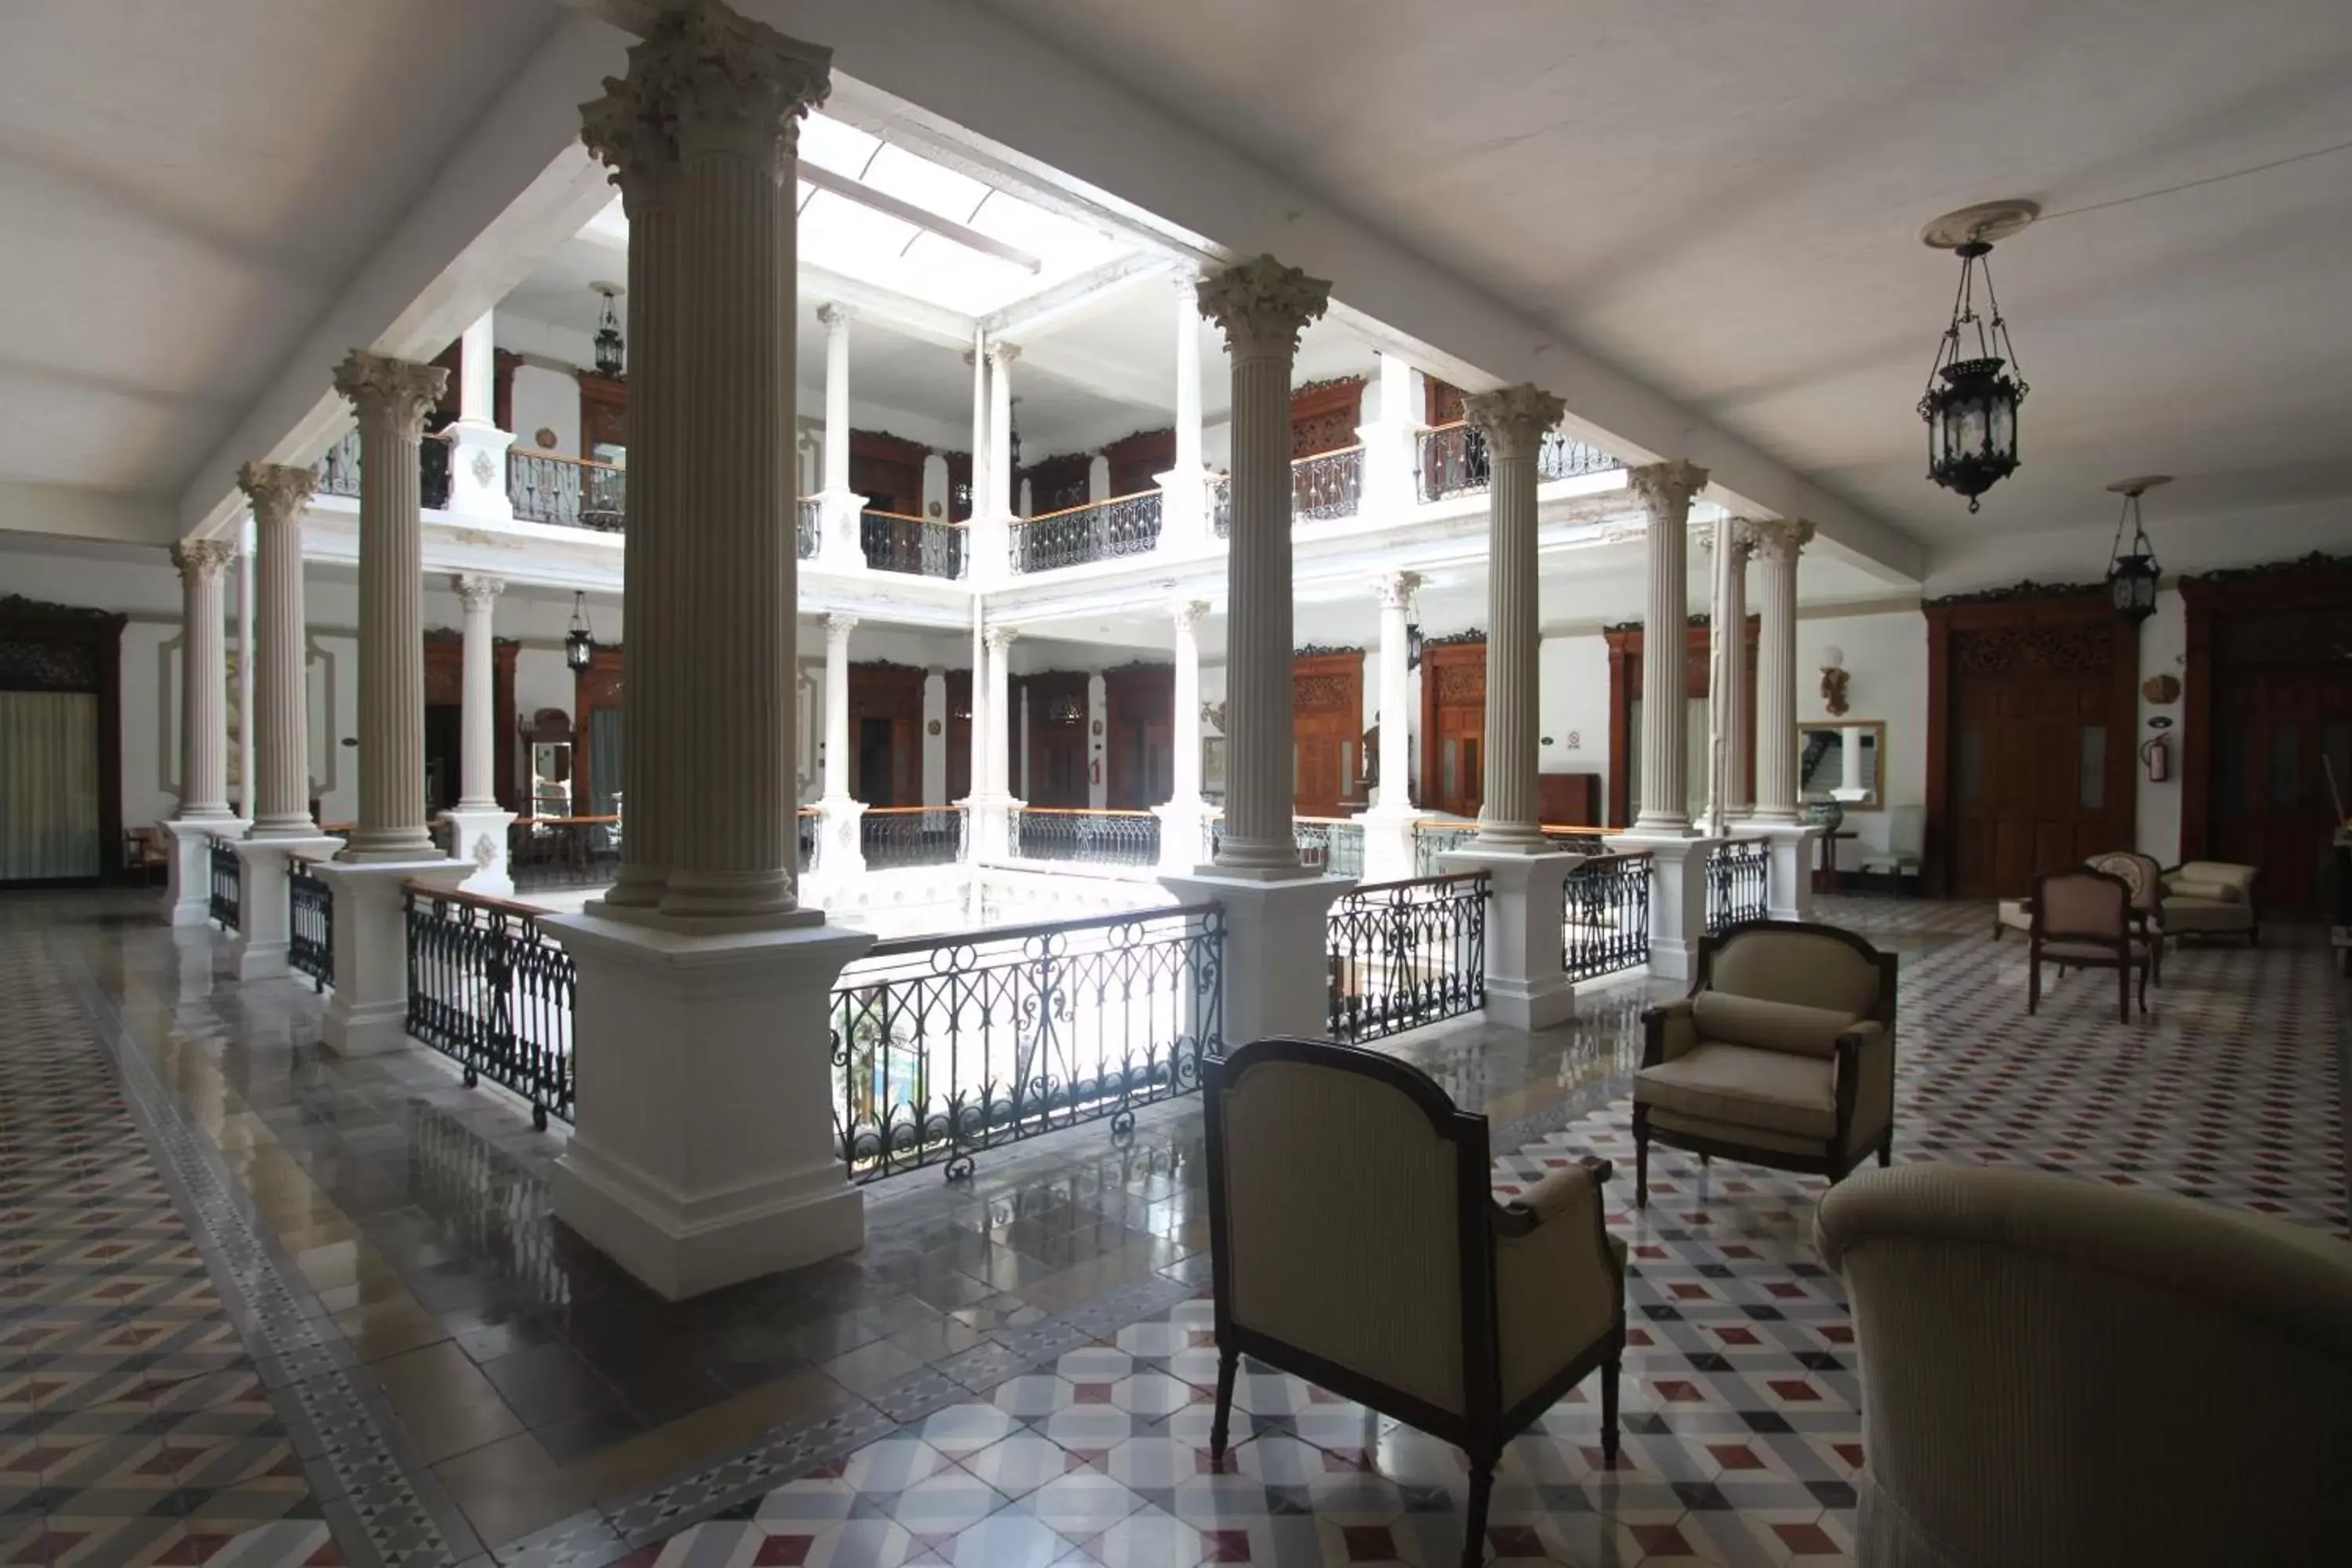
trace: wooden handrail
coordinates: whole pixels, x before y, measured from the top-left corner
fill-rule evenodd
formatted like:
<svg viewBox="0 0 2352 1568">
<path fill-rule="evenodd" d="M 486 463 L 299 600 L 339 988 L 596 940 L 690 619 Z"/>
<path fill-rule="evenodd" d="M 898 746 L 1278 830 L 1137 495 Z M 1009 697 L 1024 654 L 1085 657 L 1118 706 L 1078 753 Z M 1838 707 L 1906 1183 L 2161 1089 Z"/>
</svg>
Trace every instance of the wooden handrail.
<svg viewBox="0 0 2352 1568">
<path fill-rule="evenodd" d="M 965 523 L 950 520 L 929 518 L 910 514 L 904 514 L 876 508 L 861 508 L 861 516 L 880 518 L 932 526 L 960 529 L 966 527 Z"/>
<path fill-rule="evenodd" d="M 1375 884 L 1362 884 L 1348 891 L 1347 898 L 1421 887 L 1433 887 L 1490 880 L 1490 872 L 1483 870 L 1447 873 Z"/>
<path fill-rule="evenodd" d="M 1175 919 L 1188 922 L 1213 911 L 1222 914 L 1223 905 L 1212 902 L 1128 910 L 1068 921 L 1038 922 L 886 940 L 870 947 L 861 959 L 889 957 L 953 946 L 981 946 L 1046 934 L 1109 928 Z M 842 988 L 856 988 L 859 978 L 846 973 L 839 984 Z"/>
<path fill-rule="evenodd" d="M 1056 808 L 1024 805 L 1018 809 L 1025 815 L 1105 816 L 1133 817 L 1150 817 L 1156 815 L 1150 811 L 1124 808 Z"/>
<path fill-rule="evenodd" d="M 1013 520 L 1014 525 L 1034 523 L 1071 515 L 1079 512 L 1136 500 L 1148 496 L 1156 496 L 1162 493 L 1156 489 L 1091 501 Z"/>
<path fill-rule="evenodd" d="M 412 878 L 404 882 L 404 890 L 425 895 L 435 899 L 533 920 L 551 911 L 536 906 L 439 886 Z"/>
<path fill-rule="evenodd" d="M 1295 468 L 1299 464 L 1363 451 L 1363 444 L 1360 442 L 1352 445 L 1311 454 L 1290 459 L 1291 466 Z"/>
<path fill-rule="evenodd" d="M 522 450 L 509 448 L 509 458 L 527 460 L 534 459 L 571 465 L 578 468 L 614 472 L 626 472 L 622 466 L 593 459 L 531 449 Z"/>
<path fill-rule="evenodd" d="M 867 807 L 863 815 L 867 817 L 882 816 L 957 812 L 964 808 L 951 804 L 945 804 L 938 805 L 927 805 L 887 807 Z"/>
<path fill-rule="evenodd" d="M 602 816 L 518 816 L 511 826 L 520 826 L 537 825 L 561 826 L 565 825 L 602 825 L 618 823 L 624 819 L 618 815 Z"/>
<path fill-rule="evenodd" d="M 1456 419 L 1436 425 L 1425 426 L 1419 428 L 1417 434 L 1426 435 L 1466 427 L 1466 419 Z"/>
</svg>

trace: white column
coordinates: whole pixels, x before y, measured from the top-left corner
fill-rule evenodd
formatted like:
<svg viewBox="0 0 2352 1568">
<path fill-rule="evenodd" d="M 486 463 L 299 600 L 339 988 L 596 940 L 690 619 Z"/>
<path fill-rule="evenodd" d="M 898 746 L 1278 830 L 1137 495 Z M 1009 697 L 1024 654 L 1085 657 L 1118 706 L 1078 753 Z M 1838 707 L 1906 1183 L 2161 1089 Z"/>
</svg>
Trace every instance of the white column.
<svg viewBox="0 0 2352 1568">
<path fill-rule="evenodd" d="M 989 777 L 991 793 L 1001 797 L 1010 795 L 1010 651 L 1019 634 L 1016 627 L 995 624 L 988 628 L 990 704 L 992 721 L 990 738 Z"/>
<path fill-rule="evenodd" d="M 866 567 L 860 535 L 863 499 L 851 489 L 850 447 L 849 343 L 854 310 L 837 302 L 826 302 L 815 312 L 825 330 L 824 426 L 822 450 L 824 484 L 819 495 L 821 528 L 818 563 L 834 570 L 860 570 Z"/>
<path fill-rule="evenodd" d="M 256 541 L 253 524 L 248 518 L 241 527 L 238 552 L 238 649 L 235 684 L 236 701 L 236 798 L 238 814 L 249 822 L 256 815 L 255 663 L 256 659 Z"/>
<path fill-rule="evenodd" d="M 459 416 L 443 433 L 449 444 L 450 512 L 492 521 L 512 521 L 513 511 L 508 486 L 508 455 L 514 437 L 496 425 L 494 314 L 486 310 L 461 333 L 458 378 Z"/>
<path fill-rule="evenodd" d="M 1199 624 L 1210 610 L 1207 600 L 1179 597 L 1169 605 L 1174 631 L 1173 672 L 1171 685 L 1171 789 L 1169 802 L 1153 809 L 1161 821 L 1160 869 L 1171 873 L 1190 872 L 1202 861 L 1202 824 L 1205 812 L 1201 795 L 1202 730 L 1199 663 Z"/>
<path fill-rule="evenodd" d="M 1489 620 L 1486 691 L 1484 793 L 1475 847 L 1484 851 L 1533 854 L 1544 850 L 1537 798 L 1538 706 L 1538 665 L 1537 458 L 1541 440 L 1565 412 L 1562 400 L 1529 384 L 1465 398 L 1465 421 L 1485 434 L 1490 458 L 1488 581 Z"/>
<path fill-rule="evenodd" d="M 180 800 L 177 815 L 167 826 L 173 838 L 168 921 L 174 926 L 202 926 L 208 918 L 211 838 L 241 837 L 245 825 L 230 812 L 226 797 L 227 695 L 226 638 L 226 577 L 236 547 L 226 540 L 186 540 L 170 552 L 183 583 Z"/>
<path fill-rule="evenodd" d="M 501 808 L 495 793 L 496 748 L 500 739 L 496 723 L 493 628 L 496 600 L 506 585 L 503 579 L 478 574 L 458 574 L 450 580 L 463 608 L 461 794 L 457 806 L 444 815 L 452 826 L 455 857 L 474 868 L 461 886 L 465 890 L 493 897 L 510 897 L 514 889 L 509 866 L 509 829 L 515 815 Z"/>
<path fill-rule="evenodd" d="M 1181 265 L 1173 274 L 1176 339 L 1175 454 L 1171 469 L 1155 477 L 1163 496 L 1160 549 L 1199 550 L 1210 537 L 1206 508 L 1205 471 L 1202 455 L 1203 423 L 1200 347 L 1201 316 L 1198 299 L 1199 274 L 1194 268 Z"/>
<path fill-rule="evenodd" d="M 985 345 L 988 410 L 986 418 L 985 489 L 975 496 L 971 541 L 972 553 L 967 575 L 979 584 L 1001 584 L 1011 576 L 1009 553 L 1015 507 L 1012 496 L 1010 365 L 1020 356 L 1017 345 L 991 339 Z M 984 467 L 976 452 L 975 473 Z"/>
<path fill-rule="evenodd" d="M 660 812 L 667 879 L 658 910 L 603 906 L 541 922 L 576 958 L 577 1123 L 551 1184 L 557 1217 L 656 1290 L 674 1300 L 856 1247 L 863 1237 L 862 1204 L 833 1145 L 829 996 L 842 968 L 873 939 L 829 926 L 794 901 L 793 761 L 797 565 L 785 507 L 792 503 L 795 121 L 827 92 L 829 54 L 703 0 L 657 12 L 622 76 L 583 110 L 587 146 L 630 181 L 674 163 L 676 194 L 671 275 L 636 295 L 638 316 L 668 321 L 673 361 L 659 417 L 671 421 L 675 470 L 657 493 L 672 510 L 650 540 L 664 597 L 675 601 L 673 677 L 643 692 L 634 665 L 638 623 L 630 608 L 632 751 L 647 709 L 667 767 Z"/>
<path fill-rule="evenodd" d="M 1745 571 L 1755 533 L 1748 521 L 1727 515 L 1718 521 L 1708 542 L 1713 562 L 1713 602 L 1711 605 L 1709 834 L 1721 837 L 1731 821 L 1748 815 L 1747 760 L 1748 750 Z"/>
<path fill-rule="evenodd" d="M 974 860 L 1001 860 L 1009 854 L 1011 842 L 1010 811 L 1018 804 L 1010 794 L 1009 750 L 1015 719 L 1009 697 L 1010 648 L 1018 630 L 1009 626 L 991 624 L 984 628 L 974 675 L 975 789 L 969 800 L 969 842 Z"/>
<path fill-rule="evenodd" d="M 948 712 L 945 667 L 932 664 L 926 668 L 922 689 L 922 805 L 932 809 L 946 805 L 947 748 L 945 735 Z"/>
<path fill-rule="evenodd" d="M 1413 596 L 1422 581 L 1418 574 L 1393 571 L 1373 580 L 1372 587 L 1381 607 L 1380 637 L 1377 652 L 1379 721 L 1379 799 L 1364 816 L 1366 881 L 1375 883 L 1408 879 L 1415 876 L 1414 825 L 1423 815 L 1412 804 L 1411 789 L 1411 731 L 1409 625 Z"/>
<path fill-rule="evenodd" d="M 1749 823 L 1772 839 L 1771 868 L 1768 883 L 1768 913 L 1774 919 L 1806 919 L 1811 909 L 1811 856 L 1820 830 L 1800 821 L 1796 629 L 1797 578 L 1800 552 L 1812 536 L 1812 525 L 1802 519 L 1751 522 L 1759 569 L 1759 629 L 1757 689 L 1756 799 Z"/>
<path fill-rule="evenodd" d="M 1358 429 L 1357 436 L 1363 447 L 1360 517 L 1368 523 L 1387 521 L 1419 503 L 1414 470 L 1420 417 L 1412 397 L 1412 367 L 1402 355 L 1383 351 L 1379 356 L 1377 416 Z"/>
<path fill-rule="evenodd" d="M 850 786 L 851 742 L 849 719 L 850 636 L 859 623 L 855 616 L 835 613 L 824 617 L 825 647 L 824 708 L 824 794 L 820 803 L 823 848 L 818 864 L 825 883 L 836 887 L 865 871 L 860 822 L 867 805 L 852 797 Z"/>
<path fill-rule="evenodd" d="M 1220 901 L 1225 920 L 1225 1038 L 1237 1043 L 1278 1034 L 1320 1035 L 1327 1026 L 1327 911 L 1354 879 L 1320 876 L 1299 864 L 1292 827 L 1293 652 L 1289 381 L 1299 333 L 1328 306 L 1329 283 L 1262 255 L 1202 282 L 1197 290 L 1202 311 L 1223 329 L 1232 365 L 1233 488 L 1226 593 L 1228 780 L 1224 838 L 1215 861 L 1191 877 L 1165 877 L 1162 882 L 1184 902 Z"/>
</svg>

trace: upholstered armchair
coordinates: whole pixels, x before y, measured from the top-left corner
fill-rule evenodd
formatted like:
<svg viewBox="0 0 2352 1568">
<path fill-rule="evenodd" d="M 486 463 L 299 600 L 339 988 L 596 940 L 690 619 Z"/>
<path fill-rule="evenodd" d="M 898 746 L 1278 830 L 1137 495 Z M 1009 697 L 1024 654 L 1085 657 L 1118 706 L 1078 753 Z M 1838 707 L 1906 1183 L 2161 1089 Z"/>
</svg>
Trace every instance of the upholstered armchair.
<svg viewBox="0 0 2352 1568">
<path fill-rule="evenodd" d="M 1601 1445 L 1616 1454 L 1618 1373 L 1624 1339 L 1624 1245 L 1606 1234 L 1601 1192 L 1611 1168 L 1601 1161 L 1556 1171 L 1508 1205 L 1493 1199 L 1486 1118 L 1460 1111 L 1427 1075 L 1393 1058 L 1329 1042 L 1274 1037 L 1205 1062 L 1203 1089 L 1218 1371 L 1212 1455 L 1223 1455 L 1238 1358 L 1244 1353 L 1464 1447 L 1472 1464 L 1463 1564 L 1483 1562 L 1486 1510 L 1502 1447 L 1596 1369 L 1603 1372 Z"/>
<path fill-rule="evenodd" d="M 2114 851 L 2090 857 L 2084 863 L 2087 868 L 2120 878 L 2125 883 L 2130 894 L 2130 917 L 2136 931 L 2148 943 L 2151 977 L 2156 984 L 2161 986 L 2164 941 L 2161 872 L 2154 858 L 2130 851 Z"/>
<path fill-rule="evenodd" d="M 1874 1149 L 1883 1166 L 1891 1153 L 1897 961 L 1848 931 L 1806 922 L 1765 920 L 1703 939 L 1688 997 L 1645 1012 L 1643 1064 L 1633 1083 L 1637 1206 L 1646 1207 L 1648 1150 L 1652 1142 L 1757 1164 L 1840 1178 Z"/>
<path fill-rule="evenodd" d="M 2145 1016 L 2147 979 L 2153 962 L 2152 940 L 2136 919 L 2130 886 L 2123 877 L 2084 867 L 2045 873 L 2037 879 L 2030 910 L 2028 1014 L 2038 1011 L 2043 963 L 2054 964 L 2062 974 L 2068 968 L 2109 968 L 2117 971 L 2119 1022 L 2130 1022 L 2133 973 L 2139 974 L 2139 1005 Z"/>
<path fill-rule="evenodd" d="M 1866 1463 L 1859 1476 L 1854 1561 L 1869 1568 L 2213 1568 L 2343 1560 L 2340 1500 L 2352 1439 L 2352 1247 L 2318 1230 L 2206 1203 L 2032 1172 L 1917 1164 L 1858 1177 L 1825 1195 L 1815 1211 L 1817 1252 L 1844 1279 L 1856 1331 Z"/>
<path fill-rule="evenodd" d="M 2251 946 L 2259 941 L 2258 868 L 2224 862 L 2191 861 L 2161 873 L 2163 924 L 2172 937 L 2242 936 Z"/>
</svg>

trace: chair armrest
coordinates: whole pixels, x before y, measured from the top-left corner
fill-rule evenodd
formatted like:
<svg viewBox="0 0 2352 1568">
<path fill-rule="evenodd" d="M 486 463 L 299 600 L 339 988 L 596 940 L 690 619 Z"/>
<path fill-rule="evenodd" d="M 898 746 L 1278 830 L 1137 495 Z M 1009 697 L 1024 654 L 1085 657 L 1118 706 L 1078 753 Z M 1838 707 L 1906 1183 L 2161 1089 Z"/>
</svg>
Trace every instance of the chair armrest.
<svg viewBox="0 0 2352 1568">
<path fill-rule="evenodd" d="M 1526 1234 L 1582 1203 L 1600 1204 L 1599 1187 L 1613 1177 L 1612 1163 L 1594 1156 L 1584 1156 L 1574 1165 L 1550 1173 L 1515 1199 L 1496 1208 L 1494 1218 L 1497 1236 L 1515 1237 Z"/>
<path fill-rule="evenodd" d="M 1508 1409 L 1622 1328 L 1624 1311 L 1624 1246 L 1606 1232 L 1601 1187 L 1613 1173 L 1606 1161 L 1590 1161 L 1549 1175 L 1512 1204 L 1490 1208 L 1494 1231 L 1495 1291 L 1502 1406 Z"/>
<path fill-rule="evenodd" d="M 1874 1143 L 1891 1121 L 1895 1070 L 1895 1045 L 1892 1034 L 1875 1020 L 1860 1020 L 1840 1036 L 1836 1043 L 1834 1078 L 1840 1147 L 1850 1152 L 1858 1146 Z"/>
<path fill-rule="evenodd" d="M 1697 1046 L 1698 1037 L 1688 997 L 1645 1009 L 1643 1016 L 1644 1048 L 1642 1066 L 1648 1068 L 1674 1059 Z"/>
</svg>

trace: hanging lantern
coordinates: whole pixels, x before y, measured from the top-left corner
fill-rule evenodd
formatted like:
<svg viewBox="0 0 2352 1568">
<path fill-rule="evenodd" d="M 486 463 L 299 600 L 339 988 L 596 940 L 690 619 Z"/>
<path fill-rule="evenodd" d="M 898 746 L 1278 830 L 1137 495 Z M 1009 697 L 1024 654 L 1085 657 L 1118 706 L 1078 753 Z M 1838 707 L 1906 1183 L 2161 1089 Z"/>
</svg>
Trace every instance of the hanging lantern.
<svg viewBox="0 0 2352 1568">
<path fill-rule="evenodd" d="M 1993 241 L 2021 231 L 2039 214 L 2037 205 L 2021 201 L 1991 204 L 1950 214 L 1930 224 L 1921 237 L 1929 247 L 1955 251 L 1963 264 L 1950 323 L 1942 338 L 1918 411 L 1927 426 L 1929 478 L 1937 483 L 1969 499 L 1970 512 L 1978 511 L 1981 494 L 2018 468 L 2018 412 L 2029 388 L 2016 371 L 2015 353 L 1994 293 L 1988 266 Z M 1985 298 L 1981 311 L 1975 298 L 1979 286 Z"/>
<path fill-rule="evenodd" d="M 584 614 L 584 594 L 575 593 L 575 607 L 565 639 L 564 653 L 567 666 L 575 672 L 587 670 L 593 663 L 595 652 L 595 642 Z"/>
<path fill-rule="evenodd" d="M 599 374 L 612 378 L 620 378 L 625 374 L 625 344 L 618 319 L 615 300 L 625 290 L 621 285 L 609 282 L 596 282 L 590 287 L 604 299 L 598 329 L 593 341 L 594 364 Z"/>
<path fill-rule="evenodd" d="M 2168 476 L 2146 476 L 2112 483 L 2107 489 L 2125 497 L 2105 580 L 2112 607 L 2118 617 L 2137 626 L 2154 614 L 2161 570 L 2140 520 L 2140 498 L 2146 490 L 2170 482 Z M 2131 534 L 2126 542 L 2126 525 Z"/>
</svg>

